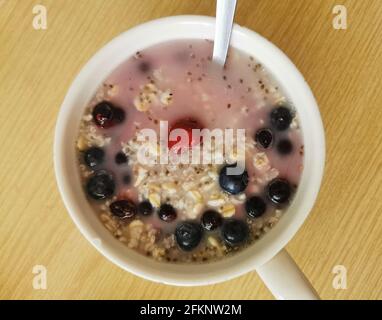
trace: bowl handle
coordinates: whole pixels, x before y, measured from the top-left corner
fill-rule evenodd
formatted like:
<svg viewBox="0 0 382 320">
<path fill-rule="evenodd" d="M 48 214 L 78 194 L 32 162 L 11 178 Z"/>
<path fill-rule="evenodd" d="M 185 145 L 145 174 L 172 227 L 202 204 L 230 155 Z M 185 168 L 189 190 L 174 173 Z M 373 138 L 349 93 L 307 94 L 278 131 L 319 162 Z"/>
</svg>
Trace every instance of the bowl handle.
<svg viewBox="0 0 382 320">
<path fill-rule="evenodd" d="M 319 300 L 320 298 L 308 280 L 285 249 L 283 249 L 274 257 L 269 261 L 256 269 L 259 275 L 273 295 L 279 300 Z"/>
</svg>

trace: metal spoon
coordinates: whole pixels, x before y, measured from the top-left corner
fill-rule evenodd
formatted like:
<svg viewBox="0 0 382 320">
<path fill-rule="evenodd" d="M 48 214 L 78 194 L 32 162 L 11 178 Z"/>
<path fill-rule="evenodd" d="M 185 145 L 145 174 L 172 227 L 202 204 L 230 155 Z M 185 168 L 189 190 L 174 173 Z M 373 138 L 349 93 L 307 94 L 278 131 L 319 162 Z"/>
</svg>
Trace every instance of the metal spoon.
<svg viewBox="0 0 382 320">
<path fill-rule="evenodd" d="M 236 5 L 236 0 L 217 0 L 216 11 L 216 18 L 215 35 L 213 53 L 213 61 L 218 64 L 222 66 L 225 64 L 227 54 L 229 46 L 233 23 Z"/>
</svg>

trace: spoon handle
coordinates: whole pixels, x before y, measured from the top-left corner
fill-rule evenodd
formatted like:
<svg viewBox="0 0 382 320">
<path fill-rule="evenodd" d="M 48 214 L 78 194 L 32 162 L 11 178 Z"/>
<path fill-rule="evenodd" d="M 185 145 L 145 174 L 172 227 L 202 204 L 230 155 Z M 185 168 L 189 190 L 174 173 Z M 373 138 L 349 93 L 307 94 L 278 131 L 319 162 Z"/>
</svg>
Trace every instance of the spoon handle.
<svg viewBox="0 0 382 320">
<path fill-rule="evenodd" d="M 236 4 L 236 0 L 217 0 L 216 11 L 216 18 L 215 35 L 213 53 L 213 61 L 221 65 L 224 65 L 226 58 L 229 46 L 234 16 Z"/>
</svg>

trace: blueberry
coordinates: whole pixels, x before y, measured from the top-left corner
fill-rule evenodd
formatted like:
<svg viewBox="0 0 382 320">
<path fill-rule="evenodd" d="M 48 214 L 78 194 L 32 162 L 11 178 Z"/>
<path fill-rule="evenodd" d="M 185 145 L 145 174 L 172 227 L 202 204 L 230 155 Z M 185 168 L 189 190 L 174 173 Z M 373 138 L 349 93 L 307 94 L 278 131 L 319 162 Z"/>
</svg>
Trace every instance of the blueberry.
<svg viewBox="0 0 382 320">
<path fill-rule="evenodd" d="M 125 120 L 125 111 L 123 109 L 116 107 L 114 107 L 113 113 L 114 111 L 113 121 L 113 125 L 115 125 L 121 123 Z"/>
<path fill-rule="evenodd" d="M 220 214 L 217 212 L 213 210 L 208 210 L 202 214 L 201 223 L 204 228 L 205 229 L 209 231 L 215 230 L 217 228 L 221 225 L 223 220 Z"/>
<path fill-rule="evenodd" d="M 249 234 L 249 230 L 248 226 L 244 221 L 235 219 L 228 219 L 223 223 L 221 231 L 223 240 L 229 245 L 231 246 L 235 246 L 241 244 L 247 239 Z"/>
<path fill-rule="evenodd" d="M 122 178 L 123 183 L 127 185 L 130 184 L 131 180 L 131 176 L 129 174 L 125 174 Z"/>
<path fill-rule="evenodd" d="M 257 196 L 253 196 L 246 200 L 245 205 L 245 209 L 247 213 L 250 217 L 255 218 L 262 216 L 265 213 L 266 209 L 266 204 L 264 200 L 261 197 Z"/>
<path fill-rule="evenodd" d="M 230 164 L 232 165 L 227 165 L 222 168 L 219 174 L 219 183 L 222 189 L 229 193 L 234 195 L 240 193 L 244 191 L 248 184 L 248 174 L 246 170 L 239 174 L 238 175 L 228 174 L 228 168 L 234 168 L 238 165 L 234 164 Z"/>
<path fill-rule="evenodd" d="M 291 187 L 288 181 L 284 179 L 280 179 L 279 178 L 272 180 L 268 185 L 267 190 L 268 196 L 271 201 L 276 204 L 283 204 L 287 202 L 290 198 L 291 194 Z"/>
<path fill-rule="evenodd" d="M 262 148 L 266 149 L 270 147 L 272 143 L 273 139 L 273 134 L 271 130 L 266 128 L 265 128 L 258 130 L 255 135 L 255 140 Z"/>
<path fill-rule="evenodd" d="M 187 221 L 181 223 L 177 225 L 175 232 L 175 238 L 178 245 L 182 250 L 186 251 L 190 251 L 196 247 L 197 247 L 200 242 L 202 238 L 203 233 L 202 229 L 199 224 L 192 222 L 187 222 Z"/>
<path fill-rule="evenodd" d="M 176 211 L 173 206 L 172 206 L 169 204 L 163 204 L 159 209 L 158 214 L 160 219 L 166 222 L 171 222 L 176 219 L 177 215 Z"/>
<path fill-rule="evenodd" d="M 89 196 L 95 200 L 99 200 L 107 198 L 113 195 L 115 190 L 115 183 L 113 177 L 110 173 L 105 170 L 99 170 L 92 175 L 89 179 L 86 185 L 86 189 Z"/>
<path fill-rule="evenodd" d="M 291 123 L 293 117 L 291 112 L 287 107 L 281 106 L 272 110 L 270 116 L 271 123 L 277 130 L 282 131 L 288 129 Z"/>
<path fill-rule="evenodd" d="M 119 164 L 124 164 L 128 162 L 128 158 L 126 154 L 121 151 L 119 152 L 115 155 L 115 160 L 116 164 L 121 165 Z"/>
<path fill-rule="evenodd" d="M 138 204 L 138 213 L 145 216 L 151 215 L 153 212 L 153 207 L 149 201 L 143 201 Z"/>
<path fill-rule="evenodd" d="M 94 168 L 102 163 L 104 159 L 105 155 L 105 151 L 97 147 L 92 147 L 84 152 L 84 161 L 88 167 L 93 168 Z"/>
<path fill-rule="evenodd" d="M 138 65 L 138 69 L 143 73 L 144 73 L 148 72 L 151 68 L 150 64 L 147 62 L 142 62 Z"/>
<path fill-rule="evenodd" d="M 117 217 L 120 218 L 130 218 L 137 214 L 137 210 L 136 206 L 132 201 L 128 200 L 119 200 L 112 202 L 109 207 L 112 214 Z"/>
<path fill-rule="evenodd" d="M 97 126 L 104 128 L 109 128 L 124 121 L 125 117 L 125 111 L 120 108 L 116 107 L 109 102 L 106 101 L 102 101 L 95 106 L 92 113 L 93 119 Z"/>
<path fill-rule="evenodd" d="M 290 154 L 293 150 L 293 146 L 292 142 L 288 139 L 281 139 L 277 144 L 277 150 L 280 155 L 286 155 Z"/>
<path fill-rule="evenodd" d="M 113 120 L 114 112 L 114 107 L 108 102 L 104 101 L 97 104 L 94 108 L 92 113 L 93 117 L 93 118 L 96 124 L 101 127 L 106 127 L 110 126 Z"/>
</svg>

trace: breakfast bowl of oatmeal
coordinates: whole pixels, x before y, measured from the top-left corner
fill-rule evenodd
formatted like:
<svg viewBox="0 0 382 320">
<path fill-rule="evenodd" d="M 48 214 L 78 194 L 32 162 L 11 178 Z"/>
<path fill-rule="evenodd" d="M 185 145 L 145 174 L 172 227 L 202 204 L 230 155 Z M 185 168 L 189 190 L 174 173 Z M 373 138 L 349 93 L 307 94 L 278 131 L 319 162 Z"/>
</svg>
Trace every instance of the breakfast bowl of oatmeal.
<svg viewBox="0 0 382 320">
<path fill-rule="evenodd" d="M 58 116 L 54 149 L 54 160 L 58 186 L 67 209 L 80 231 L 103 255 L 124 269 L 150 280 L 177 285 L 196 285 L 209 284 L 233 278 L 263 265 L 277 254 L 293 236 L 308 215 L 318 193 L 323 171 L 325 147 L 321 118 L 312 93 L 297 69 L 279 49 L 253 31 L 235 25 L 225 66 L 217 66 L 212 59 L 214 18 L 195 16 L 178 16 L 151 21 L 123 33 L 100 50 L 83 68 L 68 91 Z"/>
</svg>

